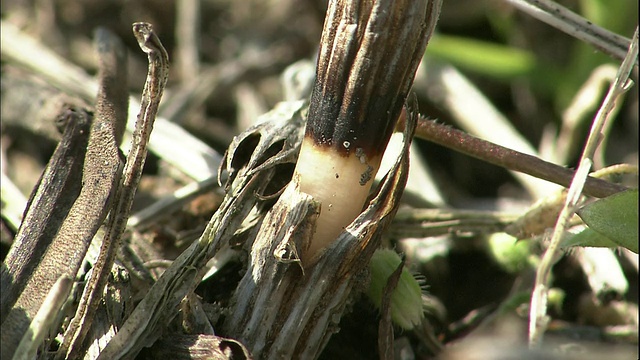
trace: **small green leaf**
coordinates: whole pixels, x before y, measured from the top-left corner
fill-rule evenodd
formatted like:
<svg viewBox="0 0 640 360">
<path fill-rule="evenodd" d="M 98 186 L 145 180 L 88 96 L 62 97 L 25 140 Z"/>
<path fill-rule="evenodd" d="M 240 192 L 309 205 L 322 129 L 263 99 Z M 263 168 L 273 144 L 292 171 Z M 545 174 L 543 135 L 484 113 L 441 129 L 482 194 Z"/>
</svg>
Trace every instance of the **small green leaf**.
<svg viewBox="0 0 640 360">
<path fill-rule="evenodd" d="M 530 246 L 530 242 L 524 241 L 518 241 L 518 239 L 506 233 L 495 233 L 489 236 L 488 240 L 490 251 L 497 263 L 503 267 L 507 271 L 511 273 L 516 273 L 530 266 L 529 259 L 531 255 Z"/>
<path fill-rule="evenodd" d="M 422 294 L 420 286 L 416 280 L 406 268 L 403 268 L 400 278 L 396 287 L 391 296 L 391 316 L 394 323 L 405 329 L 411 329 L 420 323 L 423 317 L 422 300 Z M 398 267 L 402 261 L 400 257 L 394 250 L 388 249 L 379 249 L 374 254 L 370 262 L 371 280 L 367 294 L 370 299 L 379 310 L 380 307 L 384 288 L 390 276 Z"/>
<path fill-rule="evenodd" d="M 575 233 L 567 233 L 564 237 L 562 241 L 560 246 L 563 248 L 576 247 L 598 247 L 615 248 L 620 245 L 610 239 L 599 233 L 585 226 L 581 231 Z"/>
<path fill-rule="evenodd" d="M 577 213 L 587 225 L 591 229 L 612 241 L 618 245 L 624 247 L 638 254 L 638 189 L 633 189 L 616 194 L 589 204 L 582 208 Z"/>
</svg>

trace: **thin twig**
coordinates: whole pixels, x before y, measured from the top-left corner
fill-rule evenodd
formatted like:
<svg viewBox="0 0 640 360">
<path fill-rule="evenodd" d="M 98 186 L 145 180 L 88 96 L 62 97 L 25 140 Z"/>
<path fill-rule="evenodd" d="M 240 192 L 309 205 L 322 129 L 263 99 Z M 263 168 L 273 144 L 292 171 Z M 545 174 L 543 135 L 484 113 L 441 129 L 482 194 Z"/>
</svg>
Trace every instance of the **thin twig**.
<svg viewBox="0 0 640 360">
<path fill-rule="evenodd" d="M 546 307 L 547 297 L 547 291 L 549 287 L 551 269 L 558 254 L 560 243 L 570 217 L 574 214 L 578 204 L 584 184 L 592 164 L 592 158 L 600 142 L 602 130 L 616 101 L 630 87 L 629 76 L 638 56 L 638 29 L 637 27 L 627 54 L 619 69 L 615 80 L 610 87 L 606 97 L 595 118 L 576 173 L 568 192 L 566 200 L 555 227 L 548 247 L 537 270 L 535 284 L 531 299 L 529 326 L 529 347 L 539 347 L 547 325 Z"/>
<path fill-rule="evenodd" d="M 417 137 L 430 141 L 492 164 L 503 167 L 507 169 L 524 173 L 567 187 L 569 186 L 575 172 L 571 170 L 543 160 L 537 157 L 519 152 L 475 137 L 464 132 L 422 117 L 419 120 L 416 132 Z M 585 183 L 584 194 L 600 198 L 608 196 L 627 189 L 626 187 L 595 178 L 589 177 Z"/>
<path fill-rule="evenodd" d="M 89 326 L 79 326 L 93 316 L 101 299 L 101 294 L 105 286 L 125 229 L 133 200 L 143 169 L 147 153 L 147 147 L 157 111 L 168 76 L 168 55 L 149 23 L 134 23 L 133 32 L 142 50 L 149 56 L 149 68 L 143 93 L 140 111 L 133 135 L 132 144 L 123 173 L 123 179 L 116 197 L 98 259 L 95 264 L 90 278 L 87 283 L 82 299 L 70 330 L 77 326 L 77 332 L 66 331 L 74 337 L 67 351 L 66 358 L 76 358 L 80 357 L 83 341 Z M 59 351 L 58 358 L 64 356 L 65 352 Z"/>
<path fill-rule="evenodd" d="M 593 46 L 607 54 L 619 60 L 623 60 L 627 53 L 631 40 L 602 28 L 594 24 L 590 21 L 553 1 L 547 0 L 505 0 L 520 10 L 564 32 Z M 632 60 L 636 66 L 638 62 L 637 58 Z"/>
<path fill-rule="evenodd" d="M 498 143 L 509 148 L 532 155 L 537 155 L 537 150 L 514 127 L 507 117 L 500 112 L 474 84 L 459 71 L 452 66 L 434 61 L 429 61 L 429 69 L 422 81 L 426 81 L 428 87 L 434 91 L 427 91 L 436 95 L 430 97 L 435 104 L 443 107 L 451 114 L 457 125 L 465 131 L 481 138 Z M 558 186 L 540 179 L 516 172 L 512 172 L 513 176 L 521 183 L 533 199 L 539 199 L 558 189 Z M 478 119 L 481 113 L 482 119 Z"/>
<path fill-rule="evenodd" d="M 484 211 L 449 209 L 400 209 L 394 218 L 388 230 L 387 235 L 393 238 L 419 238 L 432 237 L 455 233 L 478 233 L 487 234 L 495 232 L 503 231 L 507 225 L 518 219 L 518 215 L 514 214 Z"/>
</svg>

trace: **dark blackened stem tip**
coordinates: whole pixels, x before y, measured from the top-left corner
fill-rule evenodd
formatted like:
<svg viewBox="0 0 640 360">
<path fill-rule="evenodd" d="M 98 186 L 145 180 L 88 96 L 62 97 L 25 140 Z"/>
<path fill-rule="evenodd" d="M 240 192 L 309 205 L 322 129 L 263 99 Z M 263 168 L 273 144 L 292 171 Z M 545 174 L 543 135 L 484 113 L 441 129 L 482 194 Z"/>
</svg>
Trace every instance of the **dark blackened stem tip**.
<svg viewBox="0 0 640 360">
<path fill-rule="evenodd" d="M 332 2 L 327 12 L 317 66 L 317 78 L 312 92 L 306 134 L 320 146 L 332 147 L 340 153 L 347 154 L 356 149 L 361 149 L 371 157 L 382 154 L 390 137 L 426 46 L 426 34 L 428 13 L 427 1 L 406 0 L 402 1 L 380 0 L 358 2 L 340 1 Z"/>
</svg>

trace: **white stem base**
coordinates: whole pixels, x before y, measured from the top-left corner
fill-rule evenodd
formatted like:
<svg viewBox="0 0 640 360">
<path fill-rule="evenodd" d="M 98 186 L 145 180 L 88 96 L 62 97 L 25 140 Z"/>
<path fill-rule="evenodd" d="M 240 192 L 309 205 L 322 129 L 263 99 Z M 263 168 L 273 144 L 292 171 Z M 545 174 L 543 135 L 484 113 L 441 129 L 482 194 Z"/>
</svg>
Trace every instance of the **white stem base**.
<svg viewBox="0 0 640 360">
<path fill-rule="evenodd" d="M 341 156 L 334 149 L 321 147 L 314 144 L 312 140 L 304 138 L 291 186 L 298 186 L 301 192 L 308 194 L 321 203 L 321 211 L 316 223 L 316 229 L 308 249 L 301 254 L 303 262 L 307 263 L 322 249 L 331 244 L 344 229 L 361 213 L 380 163 L 380 157 L 368 159 L 361 150 L 353 149 L 348 157 Z"/>
</svg>

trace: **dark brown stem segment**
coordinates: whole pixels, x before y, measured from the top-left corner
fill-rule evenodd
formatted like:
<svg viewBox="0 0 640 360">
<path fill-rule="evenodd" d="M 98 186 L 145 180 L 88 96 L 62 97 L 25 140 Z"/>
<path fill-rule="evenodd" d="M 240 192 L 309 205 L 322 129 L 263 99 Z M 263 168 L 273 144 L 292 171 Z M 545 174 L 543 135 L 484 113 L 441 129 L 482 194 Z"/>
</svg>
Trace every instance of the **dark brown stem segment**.
<svg viewBox="0 0 640 360">
<path fill-rule="evenodd" d="M 421 59 L 432 27 L 428 26 L 433 3 L 426 1 L 403 0 L 359 1 L 337 0 L 330 2 L 325 21 L 317 65 L 317 75 L 311 98 L 305 134 L 292 184 L 321 203 L 321 212 L 308 250 L 302 249 L 308 259 L 336 238 L 339 233 L 359 214 L 368 195 L 381 158 L 399 115 Z"/>
<path fill-rule="evenodd" d="M 472 136 L 464 132 L 420 116 L 416 131 L 416 137 L 424 139 L 498 166 L 524 173 L 564 186 L 568 188 L 574 175 L 574 171 L 529 155 L 512 150 Z M 584 194 L 600 198 L 606 197 L 627 189 L 626 187 L 589 176 L 584 187 Z"/>
<path fill-rule="evenodd" d="M 330 5 L 325 22 L 317 66 L 317 79 L 312 93 L 305 136 L 312 138 L 316 144 L 331 147 L 342 155 L 350 154 L 360 148 L 369 156 L 379 155 L 384 151 L 414 77 L 416 69 L 424 52 L 427 43 L 425 17 L 427 6 L 426 1 L 355 1 L 339 0 Z"/>
</svg>

